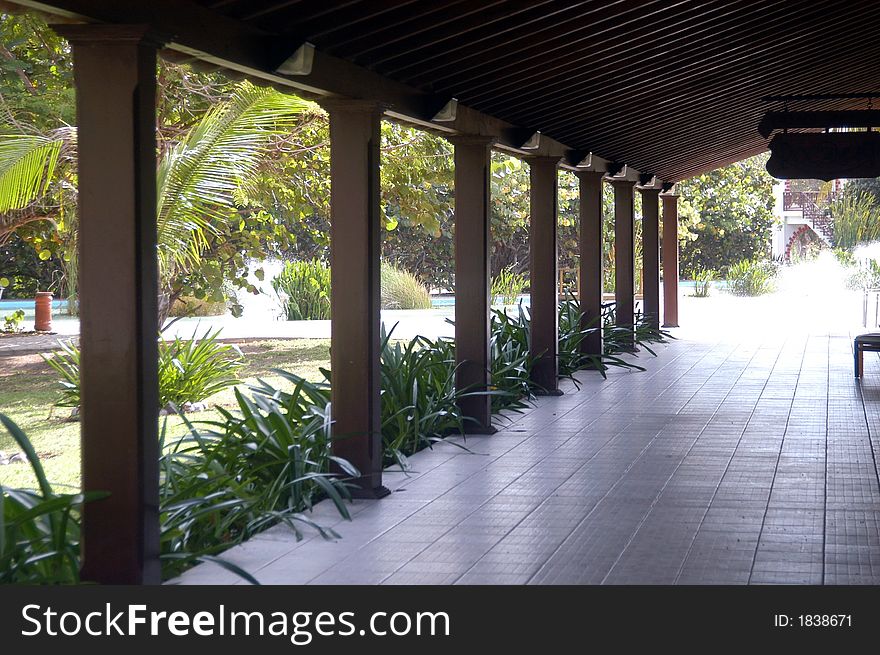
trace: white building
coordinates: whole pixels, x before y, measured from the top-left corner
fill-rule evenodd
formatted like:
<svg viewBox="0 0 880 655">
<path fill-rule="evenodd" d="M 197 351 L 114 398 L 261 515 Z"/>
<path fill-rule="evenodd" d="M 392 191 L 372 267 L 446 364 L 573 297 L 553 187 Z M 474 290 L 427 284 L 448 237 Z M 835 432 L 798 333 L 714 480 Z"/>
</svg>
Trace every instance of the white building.
<svg viewBox="0 0 880 655">
<path fill-rule="evenodd" d="M 835 196 L 843 188 L 844 180 L 833 180 L 827 183 L 817 180 L 778 180 L 774 186 L 774 215 L 779 221 L 773 232 L 772 241 L 772 253 L 775 258 L 781 257 L 788 260 L 794 251 L 795 256 L 803 254 L 805 250 L 818 245 L 830 246 L 833 233 L 833 224 L 830 208 Z"/>
</svg>

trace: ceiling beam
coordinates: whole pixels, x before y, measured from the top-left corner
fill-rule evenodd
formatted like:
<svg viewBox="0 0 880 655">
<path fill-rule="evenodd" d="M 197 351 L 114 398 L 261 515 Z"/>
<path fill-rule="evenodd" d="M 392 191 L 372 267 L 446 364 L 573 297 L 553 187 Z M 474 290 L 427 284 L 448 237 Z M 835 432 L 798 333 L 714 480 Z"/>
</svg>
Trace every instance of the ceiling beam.
<svg viewBox="0 0 880 655">
<path fill-rule="evenodd" d="M 115 0 L 11 0 L 16 4 L 69 20 L 105 23 L 148 24 L 158 31 L 170 35 L 168 49 L 277 86 L 293 90 L 304 97 L 314 99 L 335 95 L 373 101 L 383 106 L 387 117 L 430 129 L 441 134 L 467 134 L 493 137 L 497 148 L 518 156 L 559 156 L 563 161 L 562 166 L 575 170 L 569 162 L 574 148 L 542 134 L 538 148 L 523 149 L 523 134 L 533 134 L 537 128 L 515 125 L 458 103 L 454 120 L 432 121 L 438 110 L 450 98 L 440 98 L 395 81 L 345 60 L 314 50 L 309 75 L 287 75 L 277 72 L 278 68 L 304 44 L 300 40 L 282 44 L 284 37 L 224 16 L 187 0 L 151 0 L 147 2 L 119 2 Z M 606 160 L 596 157 L 597 165 Z"/>
</svg>

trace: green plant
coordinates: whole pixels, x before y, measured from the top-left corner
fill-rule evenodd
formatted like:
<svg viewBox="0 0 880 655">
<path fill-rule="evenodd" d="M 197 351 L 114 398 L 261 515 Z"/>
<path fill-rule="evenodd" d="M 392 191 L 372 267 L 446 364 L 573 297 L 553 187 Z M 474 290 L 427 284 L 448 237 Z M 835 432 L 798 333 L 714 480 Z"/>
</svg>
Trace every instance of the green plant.
<svg viewBox="0 0 880 655">
<path fill-rule="evenodd" d="M 505 267 L 492 279 L 491 290 L 491 297 L 494 302 L 498 302 L 503 305 L 513 305 L 517 303 L 526 286 L 527 282 L 525 274 L 519 273 L 514 273 L 512 267 Z"/>
<path fill-rule="evenodd" d="M 877 260 L 871 259 L 863 260 L 857 263 L 853 259 L 851 264 L 847 265 L 847 276 L 845 280 L 845 285 L 848 290 L 860 290 L 880 287 L 880 264 Z"/>
<path fill-rule="evenodd" d="M 213 301 L 205 299 L 198 299 L 194 297 L 180 297 L 173 303 L 169 313 L 169 317 L 197 317 L 220 316 L 226 313 L 226 303 L 223 301 Z"/>
<path fill-rule="evenodd" d="M 236 385 L 240 382 L 235 376 L 235 372 L 243 363 L 243 355 L 237 345 L 218 342 L 219 329 L 213 332 L 208 331 L 199 339 L 194 332 L 191 339 L 182 339 L 177 337 L 171 342 L 161 341 L 159 347 L 159 397 L 161 407 L 170 404 L 181 407 L 186 403 L 193 403 L 201 401 L 226 388 Z"/>
<path fill-rule="evenodd" d="M 217 557 L 218 553 L 279 522 L 291 528 L 298 540 L 302 535 L 301 526 L 310 526 L 326 539 L 338 537 L 337 533 L 316 523 L 303 513 L 323 498 L 329 498 L 344 519 L 351 518 L 345 503 L 350 497 L 347 479 L 360 473 L 346 461 L 331 455 L 327 390 L 292 374 L 276 371 L 295 385 L 292 391 L 281 390 L 262 380 L 253 386 L 250 398 L 237 389 L 235 393 L 239 410 L 233 412 L 220 408 L 221 420 L 188 423 L 189 433 L 170 442 L 163 427 L 160 463 L 160 538 L 164 578 L 171 578 L 198 561 L 214 561 L 252 582 L 253 578 L 244 571 Z M 331 472 L 331 463 L 342 473 Z"/>
<path fill-rule="evenodd" d="M 278 297 L 286 320 L 326 320 L 330 318 L 330 288 L 331 280 L 329 267 L 319 260 L 286 262 L 281 272 L 271 281 Z"/>
<path fill-rule="evenodd" d="M 48 481 L 33 446 L 19 427 L 5 415 L 0 414 L 0 421 L 25 454 L 38 482 L 39 490 L 12 489 L 0 485 L 0 584 L 54 584 L 79 582 L 79 565 L 80 509 L 83 503 L 106 497 L 105 493 L 56 494 Z"/>
<path fill-rule="evenodd" d="M 203 337 L 184 340 L 178 337 L 171 342 L 159 341 L 158 367 L 160 408 L 171 404 L 180 408 L 187 403 L 199 402 L 224 389 L 240 383 L 235 377 L 235 372 L 243 363 L 243 356 L 237 345 L 218 342 L 219 329 L 213 333 L 208 330 Z M 61 395 L 55 406 L 77 408 L 80 404 L 80 350 L 72 341 L 59 341 L 60 351 L 41 356 L 60 375 Z"/>
<path fill-rule="evenodd" d="M 249 258 L 265 255 L 266 244 L 282 236 L 283 227 L 272 221 L 242 211 L 249 188 L 255 184 L 274 144 L 292 131 L 303 114 L 314 106 L 301 98 L 244 81 L 237 84 L 225 98 L 219 99 L 188 129 L 166 135 L 157 171 L 157 228 L 160 286 L 159 326 L 163 324 L 174 300 L 182 295 L 223 300 L 226 284 L 254 291 L 246 276 Z M 77 138 L 75 127 L 65 127 L 40 134 L 16 134 L 0 136 L 0 236 L 21 227 L 26 221 L 50 221 L 75 235 L 70 217 L 75 203 Z M 65 236 L 67 251 L 73 251 L 73 240 Z M 240 313 L 242 307 L 232 304 L 232 313 Z"/>
<path fill-rule="evenodd" d="M 490 337 L 491 380 L 492 390 L 498 393 L 492 397 L 492 408 L 495 413 L 505 409 L 517 411 L 527 407 L 527 401 L 533 397 L 533 385 L 530 378 L 533 363 L 530 350 L 530 324 L 528 312 L 521 303 L 514 318 L 510 316 L 503 310 L 493 308 L 491 316 Z"/>
<path fill-rule="evenodd" d="M 715 271 L 711 269 L 698 269 L 694 274 L 694 297 L 704 298 L 709 296 L 712 288 L 712 284 L 715 279 L 716 275 Z"/>
<path fill-rule="evenodd" d="M 772 261 L 743 260 L 729 267 L 727 277 L 728 288 L 732 294 L 739 296 L 757 296 L 773 292 L 776 273 L 776 266 Z"/>
<path fill-rule="evenodd" d="M 462 433 L 465 422 L 457 404 L 458 400 L 467 390 L 457 391 L 455 385 L 455 360 L 454 341 L 442 338 L 435 340 L 418 337 L 406 343 L 391 341 L 392 332 L 386 333 L 383 325 L 381 355 L 382 429 L 385 463 L 395 462 L 405 469 L 407 456 L 438 441 L 451 432 Z"/>
<path fill-rule="evenodd" d="M 855 187 L 851 190 L 845 189 L 834 201 L 831 206 L 831 211 L 834 221 L 834 247 L 849 250 L 859 245 L 872 242 L 880 239 L 880 209 L 875 203 L 877 199 L 869 192 Z"/>
<path fill-rule="evenodd" d="M 414 275 L 407 271 L 395 267 L 387 263 L 381 263 L 381 305 L 383 309 L 430 309 L 432 305 L 429 291 Z"/>
<path fill-rule="evenodd" d="M 22 325 L 25 315 L 24 310 L 18 309 L 4 317 L 4 323 L 3 332 L 16 333 L 22 331 Z"/>
<path fill-rule="evenodd" d="M 60 399 L 54 404 L 59 407 L 79 407 L 80 403 L 80 352 L 78 347 L 71 341 L 58 341 L 60 350 L 50 354 L 41 354 L 42 358 L 61 376 L 59 383 L 61 387 Z"/>
</svg>

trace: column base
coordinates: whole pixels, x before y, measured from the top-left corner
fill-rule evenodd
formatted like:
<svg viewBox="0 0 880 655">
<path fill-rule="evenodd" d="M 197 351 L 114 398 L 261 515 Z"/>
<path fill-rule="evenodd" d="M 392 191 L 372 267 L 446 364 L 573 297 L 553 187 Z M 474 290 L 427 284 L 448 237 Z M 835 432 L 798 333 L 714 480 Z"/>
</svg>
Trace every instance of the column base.
<svg viewBox="0 0 880 655">
<path fill-rule="evenodd" d="M 564 392 L 558 389 L 550 390 L 545 390 L 537 390 L 532 393 L 537 396 L 560 396 L 564 395 Z"/>
<path fill-rule="evenodd" d="M 351 498 L 354 499 L 377 500 L 385 497 L 391 494 L 391 491 L 387 488 L 381 485 L 377 487 L 367 488 L 358 487 L 350 489 Z"/>
<path fill-rule="evenodd" d="M 680 326 L 676 323 L 665 323 L 661 326 L 664 328 L 676 328 Z"/>
<path fill-rule="evenodd" d="M 470 434 L 477 435 L 489 435 L 497 433 L 498 429 L 491 425 L 484 425 L 475 424 L 471 425 L 466 425 L 463 430 L 462 433 L 466 435 Z"/>
</svg>

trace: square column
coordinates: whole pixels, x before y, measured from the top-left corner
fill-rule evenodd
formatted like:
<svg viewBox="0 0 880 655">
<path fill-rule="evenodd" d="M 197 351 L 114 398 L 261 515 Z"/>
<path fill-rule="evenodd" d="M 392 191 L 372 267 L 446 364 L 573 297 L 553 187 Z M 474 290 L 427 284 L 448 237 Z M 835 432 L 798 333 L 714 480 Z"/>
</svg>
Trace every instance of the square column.
<svg viewBox="0 0 880 655">
<path fill-rule="evenodd" d="M 635 299 L 634 273 L 635 269 L 634 254 L 634 190 L 635 182 L 623 180 L 615 180 L 611 182 L 614 189 L 615 235 L 614 247 L 615 257 L 615 305 L 616 325 L 621 328 L 634 329 Z M 625 346 L 634 348 L 634 342 L 630 341 Z"/>
<path fill-rule="evenodd" d="M 678 283 L 679 279 L 678 206 L 678 193 L 664 193 L 660 196 L 663 203 L 663 230 L 662 253 L 664 304 L 663 327 L 678 327 Z"/>
<path fill-rule="evenodd" d="M 603 267 L 603 172 L 577 172 L 579 180 L 580 203 L 579 207 L 580 215 L 579 247 L 580 253 L 579 271 L 580 305 L 582 313 L 582 329 L 598 328 L 588 334 L 581 343 L 581 353 L 589 355 L 601 355 L 603 351 L 602 321 Z"/>
<path fill-rule="evenodd" d="M 158 287 L 155 110 L 156 50 L 162 43 L 143 26 L 67 25 L 54 28 L 71 42 L 75 67 L 78 137 L 78 206 L 79 218 L 82 474 L 83 491 L 108 491 L 110 497 L 84 505 L 82 518 L 83 580 L 107 584 L 156 584 L 160 582 L 159 531 L 157 293 Z"/>
<path fill-rule="evenodd" d="M 455 174 L 455 308 L 456 388 L 474 392 L 487 390 L 491 382 L 490 334 L 491 287 L 490 272 L 490 185 L 492 140 L 484 137 L 453 137 Z M 473 420 L 465 423 L 465 431 L 473 433 L 491 433 L 495 431 L 491 424 L 491 396 L 467 396 L 458 401 L 463 415 Z"/>
<path fill-rule="evenodd" d="M 557 271 L 558 193 L 558 157 L 532 157 L 527 160 L 530 166 L 530 298 L 531 338 L 530 349 L 533 361 L 531 378 L 544 394 L 559 394 L 558 385 L 558 279 Z"/>
<path fill-rule="evenodd" d="M 380 264 L 381 242 L 380 215 L 380 109 L 376 104 L 352 100 L 335 99 L 322 102 L 329 113 L 331 146 L 331 300 L 332 446 L 334 455 L 346 459 L 360 470 L 358 498 L 375 498 L 387 495 L 388 490 L 382 487 L 382 454 L 380 378 Z"/>
<path fill-rule="evenodd" d="M 642 199 L 642 240 L 643 262 L 643 315 L 648 324 L 656 329 L 660 327 L 660 262 L 659 239 L 659 199 L 660 189 L 640 188 Z"/>
</svg>

